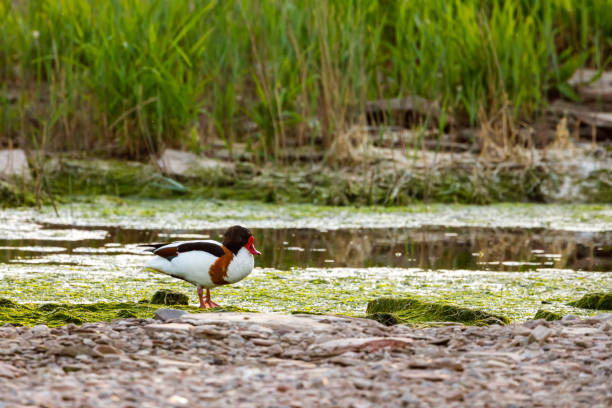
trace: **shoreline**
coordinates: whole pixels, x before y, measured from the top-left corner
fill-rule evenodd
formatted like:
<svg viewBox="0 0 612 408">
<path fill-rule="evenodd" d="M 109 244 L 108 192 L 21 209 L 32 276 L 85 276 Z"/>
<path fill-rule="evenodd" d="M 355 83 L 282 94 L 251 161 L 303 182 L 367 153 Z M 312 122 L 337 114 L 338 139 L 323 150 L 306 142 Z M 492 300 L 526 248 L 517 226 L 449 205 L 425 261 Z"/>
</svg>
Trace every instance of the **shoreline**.
<svg viewBox="0 0 612 408">
<path fill-rule="evenodd" d="M 211 406 L 350 406 L 364 406 L 375 403 L 385 406 L 482 406 L 486 405 L 605 406 L 612 401 L 608 380 L 612 361 L 612 317 L 610 313 L 584 319 L 569 319 L 553 322 L 538 320 L 505 326 L 473 327 L 452 326 L 422 329 L 403 326 L 386 327 L 371 320 L 333 316 L 226 313 L 204 313 L 162 322 L 149 319 L 124 319 L 106 323 L 92 323 L 81 326 L 69 325 L 50 329 L 45 326 L 26 328 L 0 327 L 0 389 L 8 406 L 50 404 L 61 406 L 183 406 L 202 400 Z"/>
</svg>

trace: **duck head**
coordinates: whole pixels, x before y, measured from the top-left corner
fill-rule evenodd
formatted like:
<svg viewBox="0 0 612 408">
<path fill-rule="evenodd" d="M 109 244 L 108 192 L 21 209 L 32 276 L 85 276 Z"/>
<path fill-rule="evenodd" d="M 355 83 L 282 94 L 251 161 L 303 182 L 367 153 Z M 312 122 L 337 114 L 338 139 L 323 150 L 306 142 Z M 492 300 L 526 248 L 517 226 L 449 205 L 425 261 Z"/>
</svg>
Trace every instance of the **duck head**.
<svg viewBox="0 0 612 408">
<path fill-rule="evenodd" d="M 247 251 L 254 255 L 260 255 L 261 253 L 255 248 L 254 243 L 254 237 L 248 229 L 238 225 L 236 225 L 227 229 L 224 235 L 223 245 L 235 254 L 243 247 L 247 249 Z"/>
</svg>

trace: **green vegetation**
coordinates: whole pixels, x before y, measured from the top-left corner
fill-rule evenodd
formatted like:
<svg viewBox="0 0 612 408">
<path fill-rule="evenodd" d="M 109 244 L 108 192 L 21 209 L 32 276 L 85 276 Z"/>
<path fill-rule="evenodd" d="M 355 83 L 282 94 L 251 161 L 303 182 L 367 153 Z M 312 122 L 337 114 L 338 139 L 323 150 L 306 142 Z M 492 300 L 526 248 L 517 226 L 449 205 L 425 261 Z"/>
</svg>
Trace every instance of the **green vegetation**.
<svg viewBox="0 0 612 408">
<path fill-rule="evenodd" d="M 324 171 L 318 166 L 294 166 L 290 171 L 278 166 L 269 166 L 263 169 L 243 163 L 235 168 L 202 170 L 188 177 L 181 177 L 177 180 L 164 176 L 152 166 L 135 162 L 66 160 L 55 166 L 49 166 L 46 176 L 57 201 L 67 201 L 78 195 L 96 196 L 101 194 L 126 197 L 165 198 L 172 197 L 230 199 L 244 199 L 275 203 L 312 203 L 322 205 L 405 205 L 420 201 L 450 203 L 483 204 L 508 201 L 527 201 L 536 202 L 559 201 L 556 196 L 562 184 L 559 175 L 539 167 L 524 169 L 511 168 L 492 171 L 449 167 L 433 171 L 407 169 L 379 170 L 376 166 L 348 171 Z M 582 180 L 576 175 L 575 185 L 584 185 L 579 197 L 569 196 L 563 198 L 575 202 L 612 202 L 612 187 L 608 184 L 600 189 L 591 188 L 592 179 Z M 602 181 L 610 177 L 610 172 L 601 175 Z M 21 203 L 10 200 L 7 205 Z"/>
<path fill-rule="evenodd" d="M 570 306 L 586 309 L 603 310 L 612 310 L 612 292 L 606 293 L 600 292 L 598 293 L 590 293 L 585 295 L 580 299 L 569 303 Z"/>
<path fill-rule="evenodd" d="M 0 208 L 11 207 L 26 205 L 30 206 L 35 204 L 35 200 L 32 194 L 25 189 L 26 188 L 21 189 L 15 185 L 8 183 L 4 181 L 0 180 Z"/>
<path fill-rule="evenodd" d="M 9 323 L 19 326 L 33 326 L 39 324 L 44 324 L 50 327 L 56 327 L 70 323 L 79 324 L 88 322 L 109 321 L 120 318 L 153 318 L 155 311 L 159 309 L 158 305 L 142 303 L 108 303 L 104 302 L 85 304 L 45 303 L 41 305 L 31 304 L 19 304 L 0 298 L 0 324 Z M 174 307 L 179 309 L 197 313 L 203 310 L 193 306 L 179 305 Z"/>
<path fill-rule="evenodd" d="M 330 148 L 352 125 L 364 123 L 366 100 L 419 95 L 435 103 L 437 110 L 414 123 L 414 128 L 456 129 L 466 125 L 480 125 L 512 143 L 517 143 L 510 129 L 521 121 L 532 122 L 546 103 L 548 95 L 561 94 L 569 98 L 575 97 L 566 80 L 581 66 L 606 67 L 612 45 L 612 8 L 609 0 L 494 1 L 476 0 L 402 0 L 389 2 L 304 0 L 215 1 L 120 0 L 109 2 L 89 0 L 46 0 L 27 2 L 0 0 L 0 133 L 19 145 L 44 150 L 82 150 L 142 157 L 164 145 L 205 149 L 211 134 L 222 139 L 231 150 L 234 141 L 245 140 L 256 161 L 278 158 L 285 147 L 315 144 Z"/>
<path fill-rule="evenodd" d="M 536 313 L 533 318 L 535 320 L 539 319 L 543 319 L 549 321 L 562 320 L 560 319 L 564 316 L 563 315 L 549 311 L 541 309 L 539 309 Z"/>
<path fill-rule="evenodd" d="M 183 293 L 177 292 L 167 289 L 162 289 L 155 292 L 152 297 L 150 303 L 160 305 L 188 305 L 189 301 L 189 297 Z"/>
<path fill-rule="evenodd" d="M 402 323 L 457 322 L 469 325 L 475 325 L 480 326 L 494 324 L 507 324 L 511 320 L 504 316 L 496 315 L 482 311 L 441 303 L 430 303 L 411 298 L 379 298 L 369 302 L 368 303 L 366 312 L 368 317 L 387 325 Z"/>
</svg>

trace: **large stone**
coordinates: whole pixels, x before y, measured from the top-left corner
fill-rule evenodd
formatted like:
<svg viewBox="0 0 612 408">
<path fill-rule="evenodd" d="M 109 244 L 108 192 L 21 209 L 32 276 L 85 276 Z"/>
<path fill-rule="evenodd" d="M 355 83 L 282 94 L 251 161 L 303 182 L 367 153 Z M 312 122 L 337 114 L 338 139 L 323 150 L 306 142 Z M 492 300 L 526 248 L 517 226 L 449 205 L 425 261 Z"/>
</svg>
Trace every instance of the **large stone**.
<svg viewBox="0 0 612 408">
<path fill-rule="evenodd" d="M 166 149 L 157 161 L 157 163 L 164 172 L 170 175 L 175 175 L 186 177 L 192 177 L 203 170 L 219 168 L 225 168 L 233 166 L 229 163 L 196 155 L 190 152 L 176 150 L 170 149 Z"/>
<path fill-rule="evenodd" d="M 568 82 L 571 85 L 577 87 L 578 93 L 583 97 L 587 99 L 596 100 L 612 101 L 612 71 L 605 71 L 595 80 L 593 80 L 599 72 L 598 70 L 590 69 L 578 69 Z"/>
<path fill-rule="evenodd" d="M 176 319 L 188 313 L 187 311 L 174 309 L 169 309 L 163 308 L 156 310 L 154 318 L 157 320 L 166 321 Z"/>
<path fill-rule="evenodd" d="M 550 336 L 552 334 L 552 330 L 542 325 L 538 325 L 532 332 L 529 337 L 529 342 L 534 342 L 534 341 L 540 344 L 544 343 Z"/>
<path fill-rule="evenodd" d="M 312 332 L 331 331 L 336 327 L 324 321 L 332 322 L 336 317 L 330 316 L 302 315 L 283 315 L 271 313 L 214 313 L 187 314 L 183 316 L 178 320 L 198 326 L 205 325 L 212 325 L 246 327 L 256 325 L 266 327 L 275 330 L 298 331 Z M 339 320 L 345 318 L 337 318 Z"/>
<path fill-rule="evenodd" d="M 5 179 L 9 178 L 18 177 L 30 180 L 31 176 L 27 158 L 24 151 L 20 149 L 8 149 L 6 150 L 0 150 L 0 177 Z"/>
</svg>

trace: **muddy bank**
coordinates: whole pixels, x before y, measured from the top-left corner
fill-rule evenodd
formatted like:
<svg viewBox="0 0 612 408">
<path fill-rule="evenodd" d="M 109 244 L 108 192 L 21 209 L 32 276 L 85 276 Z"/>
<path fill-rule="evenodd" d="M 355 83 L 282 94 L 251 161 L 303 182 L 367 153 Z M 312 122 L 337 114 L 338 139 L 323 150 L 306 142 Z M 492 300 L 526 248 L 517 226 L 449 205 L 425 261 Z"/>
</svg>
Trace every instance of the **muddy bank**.
<svg viewBox="0 0 612 408">
<path fill-rule="evenodd" d="M 355 406 L 496 406 L 605 407 L 612 403 L 609 379 L 612 369 L 612 316 L 608 314 L 583 320 L 568 318 L 557 322 L 529 321 L 519 325 L 480 327 L 454 326 L 420 329 L 403 326 L 386 327 L 371 320 L 332 316 L 208 313 L 199 315 L 184 315 L 170 323 L 144 319 L 129 319 L 78 326 L 20 328 L 0 327 L 0 391 L 7 406 L 38 405 L 76 407 L 188 406 L 197 402 L 212 406 L 268 407 Z"/>
</svg>

